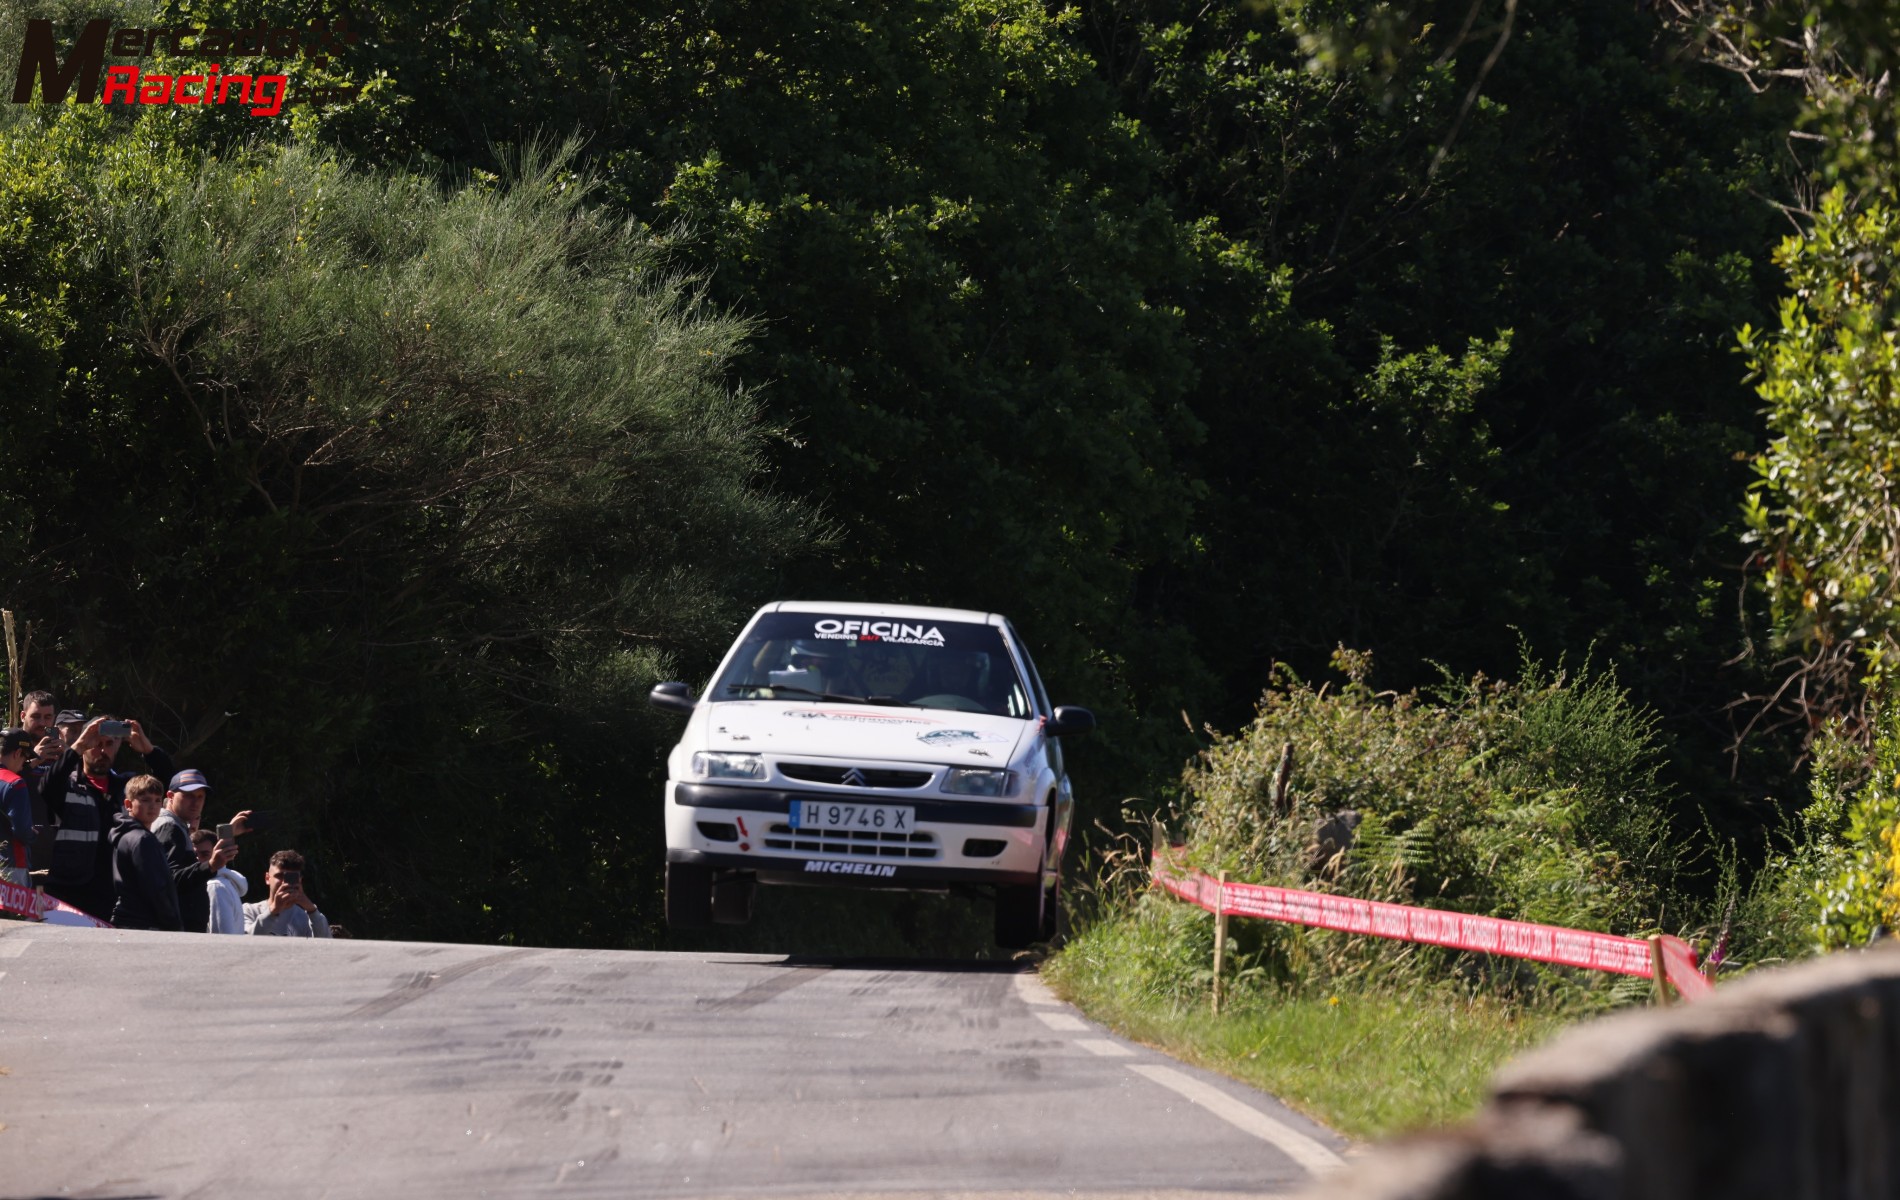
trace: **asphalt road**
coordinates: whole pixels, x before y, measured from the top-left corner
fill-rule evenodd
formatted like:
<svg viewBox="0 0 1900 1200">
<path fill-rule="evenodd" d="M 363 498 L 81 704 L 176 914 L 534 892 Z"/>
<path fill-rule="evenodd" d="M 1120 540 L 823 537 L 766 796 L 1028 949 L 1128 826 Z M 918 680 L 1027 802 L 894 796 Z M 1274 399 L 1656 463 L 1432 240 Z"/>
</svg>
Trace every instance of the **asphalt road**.
<svg viewBox="0 0 1900 1200">
<path fill-rule="evenodd" d="M 1335 1162 L 1342 1141 L 1257 1092 L 1112 1037 L 1051 997 L 1033 975 L 995 964 L 911 963 L 198 936 L 0 924 L 0 1197 L 465 1197 L 546 1194 L 611 1197 L 1273 1195 L 1297 1191 Z"/>
</svg>

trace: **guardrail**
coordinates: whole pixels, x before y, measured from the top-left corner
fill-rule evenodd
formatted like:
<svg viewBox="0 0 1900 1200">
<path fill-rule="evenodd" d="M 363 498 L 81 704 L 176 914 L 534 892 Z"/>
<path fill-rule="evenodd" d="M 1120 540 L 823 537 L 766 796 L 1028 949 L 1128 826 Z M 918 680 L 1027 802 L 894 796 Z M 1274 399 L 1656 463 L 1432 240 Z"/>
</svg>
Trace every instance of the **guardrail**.
<svg viewBox="0 0 1900 1200">
<path fill-rule="evenodd" d="M 1216 942 L 1216 981 L 1225 940 L 1225 917 L 1242 916 L 1634 976 L 1659 983 L 1666 981 L 1686 1000 L 1698 1000 L 1712 993 L 1711 984 L 1698 972 L 1695 950 L 1680 938 L 1661 934 L 1643 939 L 1264 885 L 1240 883 L 1212 877 L 1179 863 L 1179 848 L 1157 842 L 1151 866 L 1153 882 L 1177 897 L 1214 913 L 1220 920 Z"/>
</svg>

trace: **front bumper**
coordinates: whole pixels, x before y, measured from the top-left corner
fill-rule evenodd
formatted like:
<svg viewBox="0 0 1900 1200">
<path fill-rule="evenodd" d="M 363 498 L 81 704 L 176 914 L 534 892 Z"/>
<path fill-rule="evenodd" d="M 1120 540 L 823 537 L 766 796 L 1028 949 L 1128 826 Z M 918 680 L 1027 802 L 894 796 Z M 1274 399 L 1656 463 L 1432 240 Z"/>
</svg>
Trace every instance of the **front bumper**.
<svg viewBox="0 0 1900 1200">
<path fill-rule="evenodd" d="M 931 889 L 956 884 L 1029 884 L 1041 879 L 1049 810 L 1043 806 L 857 789 L 822 790 L 668 781 L 666 807 L 668 862 L 705 864 L 716 869 L 756 873 L 761 882 Z M 835 839 L 788 832 L 785 822 L 792 803 L 808 800 L 898 805 L 914 809 L 916 833 L 929 836 L 929 841 L 894 845 L 890 842 L 842 845 Z"/>
<path fill-rule="evenodd" d="M 855 860 L 815 855 L 789 857 L 769 854 L 668 849 L 667 862 L 705 865 L 718 870 L 756 874 L 760 883 L 782 885 L 812 885 L 931 890 L 956 885 L 1033 885 L 1040 880 L 1039 870 L 1013 871 L 984 867 L 953 866 L 895 861 Z"/>
</svg>

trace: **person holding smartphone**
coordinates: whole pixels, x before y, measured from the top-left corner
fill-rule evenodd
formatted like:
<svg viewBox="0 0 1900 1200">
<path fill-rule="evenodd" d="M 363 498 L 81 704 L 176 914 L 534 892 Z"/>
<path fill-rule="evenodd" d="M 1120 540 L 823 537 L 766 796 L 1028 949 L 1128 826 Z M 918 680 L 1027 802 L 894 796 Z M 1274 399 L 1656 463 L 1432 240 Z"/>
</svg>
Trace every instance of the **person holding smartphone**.
<svg viewBox="0 0 1900 1200">
<path fill-rule="evenodd" d="M 122 744 L 143 755 L 148 772 L 162 781 L 175 774 L 171 757 L 151 742 L 137 721 L 98 716 L 90 720 L 51 767 L 42 787 L 42 797 L 57 831 L 50 858 L 47 893 L 101 921 L 110 921 L 115 902 L 112 852 L 107 832 L 123 804 L 126 783 L 136 773 L 113 768 Z"/>
<path fill-rule="evenodd" d="M 332 933 L 327 919 L 305 893 L 302 883 L 304 858 L 295 850 L 281 850 L 272 855 L 265 879 L 269 892 L 268 899 L 244 905 L 245 930 L 252 935 L 263 935 L 328 938 Z"/>
<path fill-rule="evenodd" d="M 21 699 L 19 727 L 31 736 L 33 744 L 23 770 L 18 772 L 23 778 L 30 799 L 34 829 L 30 832 L 31 844 L 29 857 L 34 868 L 45 868 L 50 860 L 55 832 L 41 795 L 44 780 L 52 764 L 66 747 L 66 742 L 56 730 L 56 699 L 50 691 L 37 690 L 28 693 Z"/>
<path fill-rule="evenodd" d="M 249 884 L 245 876 L 229 867 L 220 868 L 206 883 L 208 915 L 206 932 L 213 934 L 245 935 L 245 929 L 243 896 L 248 890 Z M 209 865 L 219 842 L 231 840 L 211 830 L 199 829 L 192 834 L 193 848 L 200 863 Z M 220 828 L 228 830 L 228 825 Z"/>
<path fill-rule="evenodd" d="M 211 910 L 208 884 L 238 856 L 236 835 L 249 831 L 249 811 L 238 814 L 230 825 L 220 827 L 233 833 L 233 838 L 220 839 L 209 862 L 201 862 L 192 842 L 209 795 L 209 783 L 200 769 L 183 769 L 170 778 L 164 808 L 150 830 L 164 848 L 178 887 L 180 916 L 186 931 L 207 932 Z"/>
</svg>

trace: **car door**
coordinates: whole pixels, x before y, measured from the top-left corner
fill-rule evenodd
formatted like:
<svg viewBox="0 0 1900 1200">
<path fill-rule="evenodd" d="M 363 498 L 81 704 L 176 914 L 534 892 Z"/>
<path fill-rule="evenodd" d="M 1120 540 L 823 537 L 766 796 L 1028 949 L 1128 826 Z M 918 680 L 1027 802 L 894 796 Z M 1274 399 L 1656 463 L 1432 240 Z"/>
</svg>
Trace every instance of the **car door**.
<svg viewBox="0 0 1900 1200">
<path fill-rule="evenodd" d="M 1049 865 L 1053 867 L 1061 863 L 1066 848 L 1074 807 L 1074 800 L 1059 738 L 1041 736 L 1042 751 L 1055 782 L 1052 790 Z M 1024 642 L 1010 626 L 1010 640 L 1021 662 L 1039 717 L 1045 721 L 1051 718 L 1054 711 L 1043 683 Z"/>
</svg>

